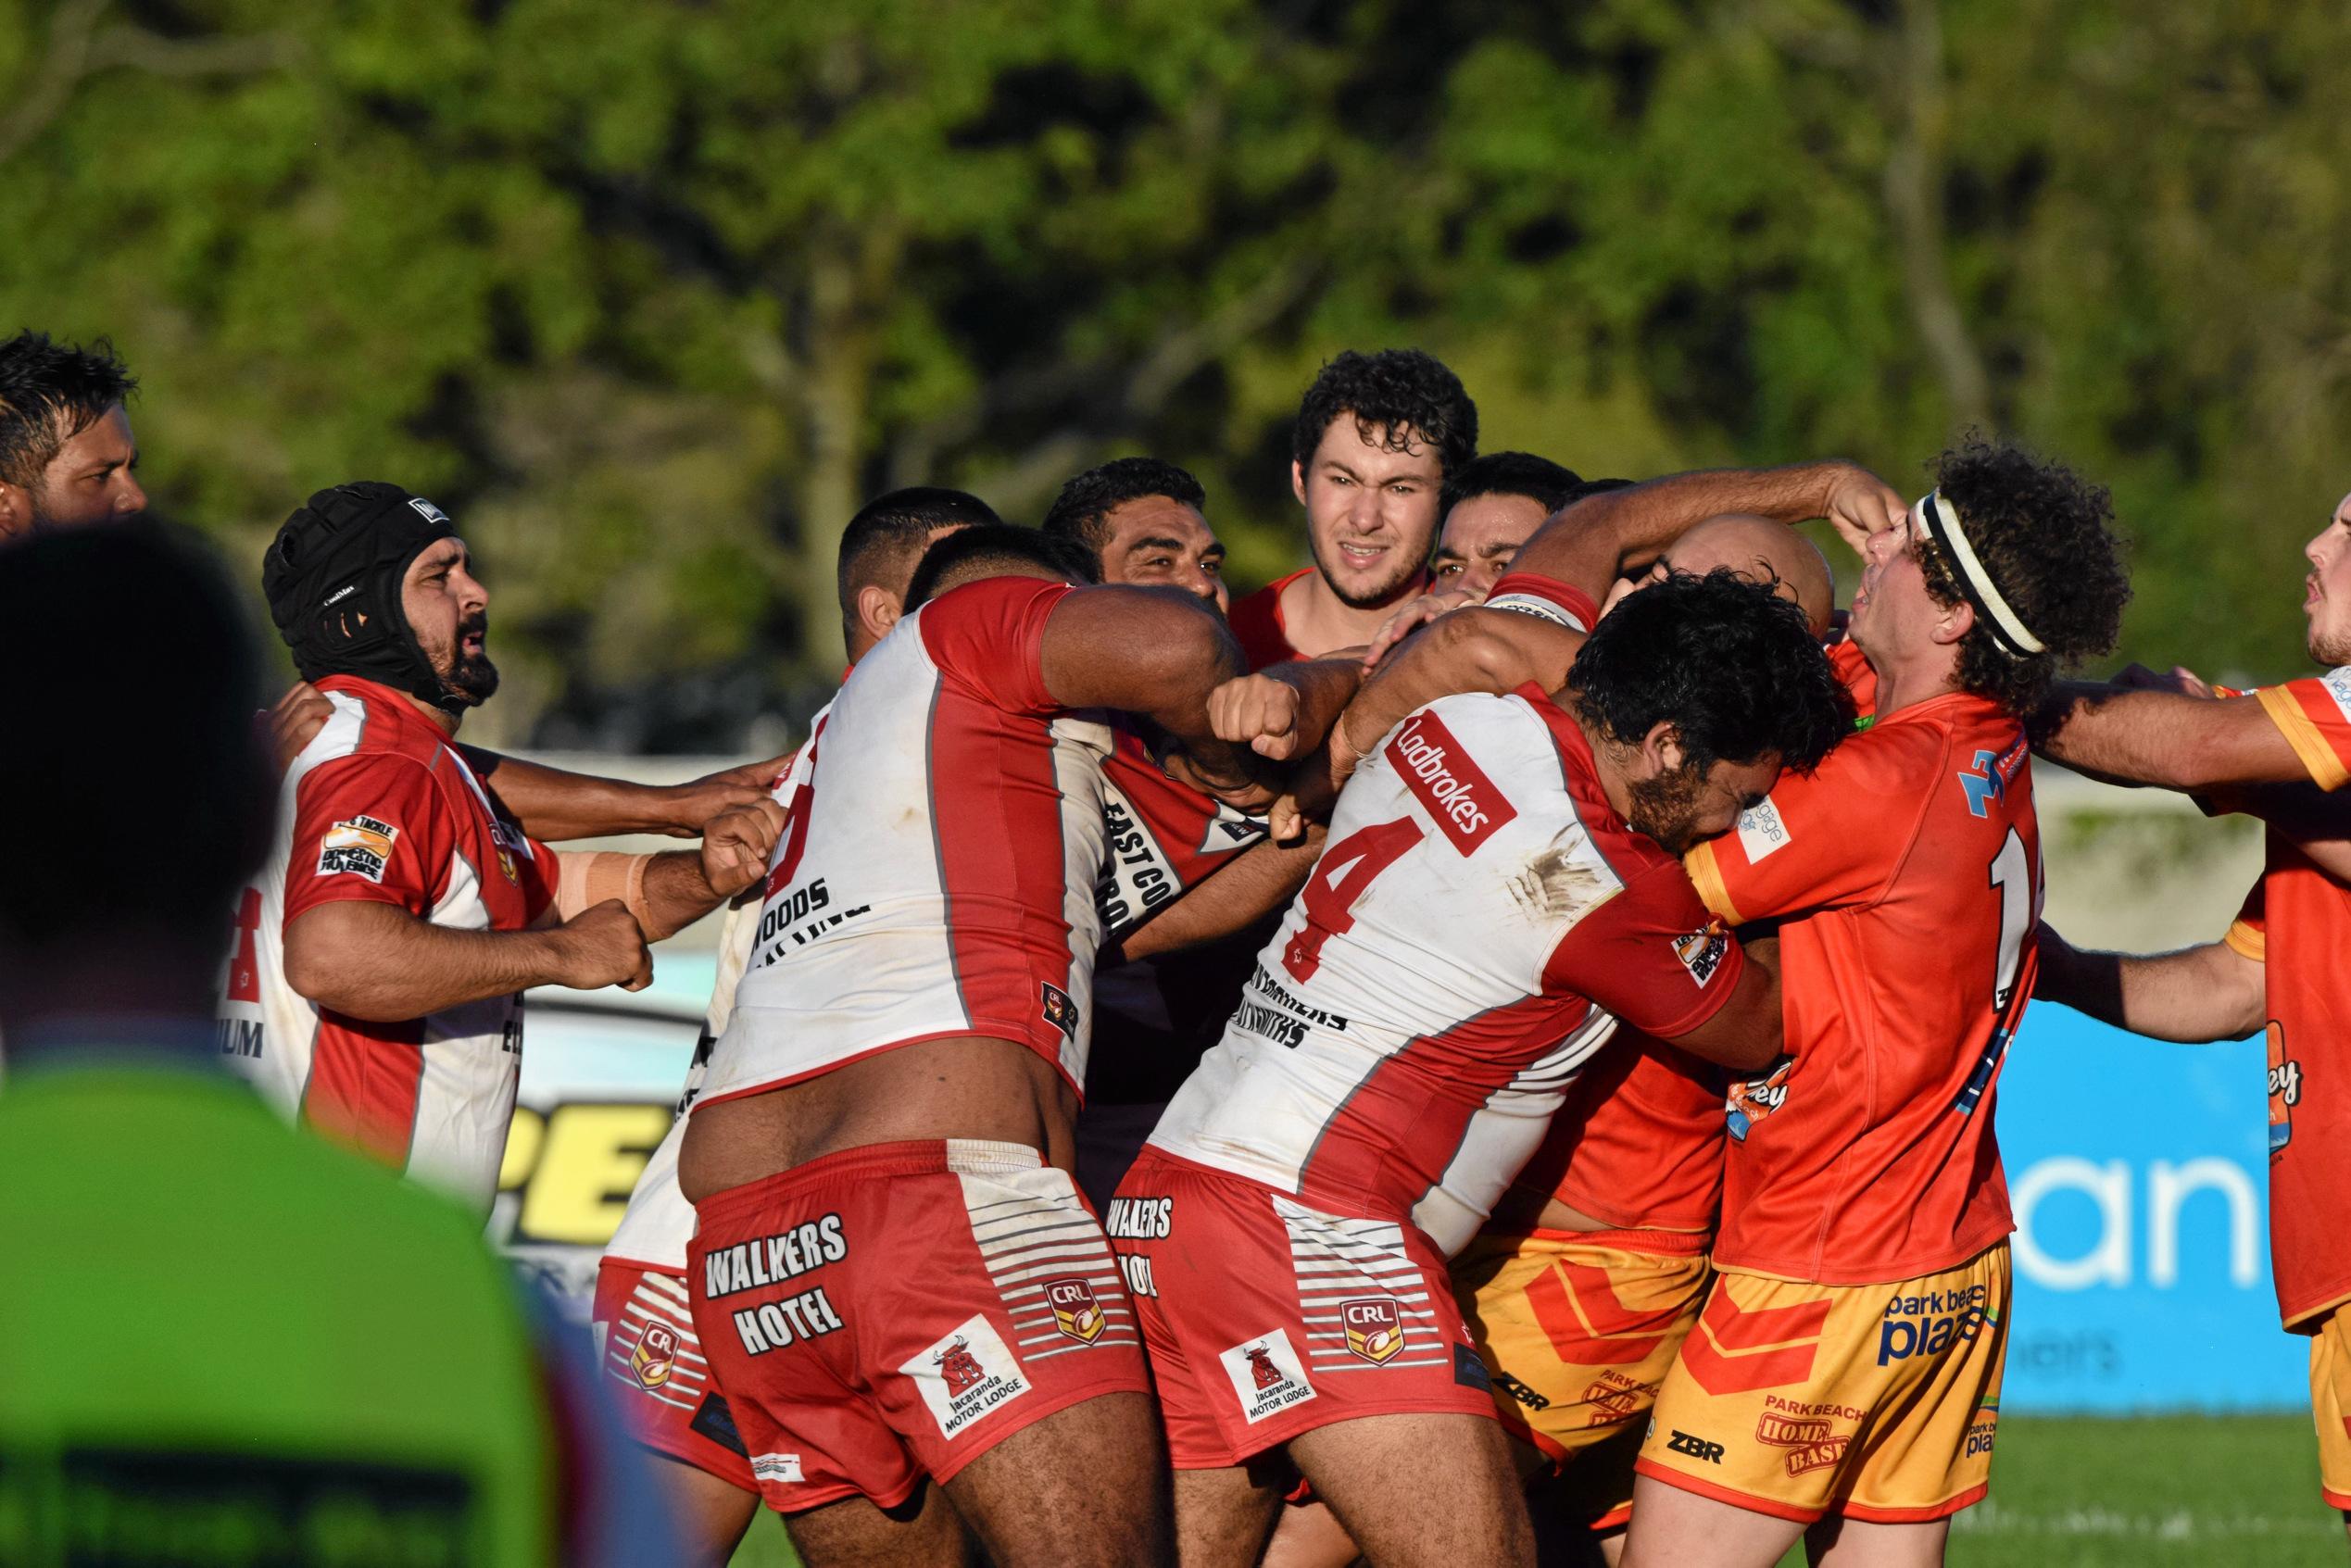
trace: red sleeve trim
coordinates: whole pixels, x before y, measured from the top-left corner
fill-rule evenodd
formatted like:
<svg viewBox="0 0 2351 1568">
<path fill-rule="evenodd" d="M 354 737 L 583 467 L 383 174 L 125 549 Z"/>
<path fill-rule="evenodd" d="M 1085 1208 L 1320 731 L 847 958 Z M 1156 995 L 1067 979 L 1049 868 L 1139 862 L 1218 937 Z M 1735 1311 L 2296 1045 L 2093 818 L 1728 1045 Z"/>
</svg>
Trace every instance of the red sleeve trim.
<svg viewBox="0 0 2351 1568">
<path fill-rule="evenodd" d="M 1497 582 L 1485 602 L 1485 607 L 1530 614 L 1588 635 L 1599 619 L 1599 608 L 1589 594 L 1562 581 L 1528 571 L 1513 571 Z"/>
</svg>

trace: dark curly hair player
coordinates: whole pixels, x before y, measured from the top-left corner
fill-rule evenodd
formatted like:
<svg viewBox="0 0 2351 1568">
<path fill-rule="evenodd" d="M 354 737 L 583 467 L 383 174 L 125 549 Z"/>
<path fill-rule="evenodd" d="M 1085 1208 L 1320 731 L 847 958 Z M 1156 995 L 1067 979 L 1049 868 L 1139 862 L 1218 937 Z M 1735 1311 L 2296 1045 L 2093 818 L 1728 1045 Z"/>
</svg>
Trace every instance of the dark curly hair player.
<svg viewBox="0 0 2351 1568">
<path fill-rule="evenodd" d="M 1366 644 L 1392 608 L 1420 592 L 1441 515 L 1442 486 L 1476 457 L 1478 414 L 1459 379 L 1440 361 L 1414 348 L 1343 353 L 1324 366 L 1302 401 L 1291 435 L 1291 485 L 1305 513 L 1312 563 L 1234 604 L 1230 621 L 1252 669 Z"/>
</svg>

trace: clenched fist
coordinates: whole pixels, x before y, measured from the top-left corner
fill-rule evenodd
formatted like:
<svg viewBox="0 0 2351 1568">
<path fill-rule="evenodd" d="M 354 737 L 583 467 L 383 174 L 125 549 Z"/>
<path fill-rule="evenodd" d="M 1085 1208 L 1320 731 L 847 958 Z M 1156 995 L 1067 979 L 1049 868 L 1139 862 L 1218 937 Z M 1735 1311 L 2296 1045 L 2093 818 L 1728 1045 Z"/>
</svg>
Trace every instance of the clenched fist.
<svg viewBox="0 0 2351 1568">
<path fill-rule="evenodd" d="M 702 826 L 701 863 L 704 879 L 721 898 L 730 898 L 762 878 L 786 820 L 783 808 L 765 795 L 720 812 Z"/>
</svg>

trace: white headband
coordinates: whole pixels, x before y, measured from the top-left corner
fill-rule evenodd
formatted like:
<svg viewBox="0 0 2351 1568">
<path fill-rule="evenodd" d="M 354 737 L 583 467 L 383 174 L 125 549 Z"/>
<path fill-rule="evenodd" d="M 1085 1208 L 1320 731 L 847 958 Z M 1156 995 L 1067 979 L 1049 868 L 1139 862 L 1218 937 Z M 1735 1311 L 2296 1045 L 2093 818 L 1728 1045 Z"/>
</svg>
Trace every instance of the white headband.
<svg viewBox="0 0 2351 1568">
<path fill-rule="evenodd" d="M 1959 586 L 1997 643 L 2013 657 L 2042 653 L 2045 646 L 2029 631 L 2003 596 L 1966 535 L 1955 509 L 1935 491 L 1923 497 L 1912 508 L 1912 519 L 1956 570 Z"/>
</svg>

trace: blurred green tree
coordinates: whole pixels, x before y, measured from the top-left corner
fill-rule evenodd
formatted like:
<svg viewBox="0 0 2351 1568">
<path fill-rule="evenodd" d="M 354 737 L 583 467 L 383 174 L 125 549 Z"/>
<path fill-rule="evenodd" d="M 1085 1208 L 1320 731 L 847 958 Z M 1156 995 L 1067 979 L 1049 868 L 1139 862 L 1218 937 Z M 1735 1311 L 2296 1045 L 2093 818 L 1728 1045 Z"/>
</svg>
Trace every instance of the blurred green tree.
<svg viewBox="0 0 2351 1568">
<path fill-rule="evenodd" d="M 1480 401 L 1488 447 L 1529 446 L 1596 473 L 1848 452 L 1906 486 L 1956 429 L 1978 424 L 2056 450 L 2112 484 L 2140 546 L 2131 651 L 2269 675 L 2296 662 L 2293 549 L 2336 497 L 2351 303 L 2339 268 L 2347 130 L 2319 91 L 2351 57 L 2351 34 L 2316 0 L 2217 8 L 2177 0 L 1594 0 L 1590 5 L 1035 1 L 492 0 L 457 7 L 321 0 L 0 0 L 0 301 L 11 321 L 116 339 L 147 382 L 137 419 L 156 497 L 246 555 L 311 487 L 359 475 L 401 479 L 452 506 L 490 565 L 510 693 L 489 713 L 502 730 L 656 746 L 733 744 L 751 710 L 811 704 L 837 661 L 831 542 L 863 495 L 918 480 L 967 484 L 1024 519 L 1073 470 L 1121 450 L 1152 450 L 1198 469 L 1245 578 L 1297 557 L 1286 429 L 1303 383 L 1338 348 L 1416 342 L 1452 361 Z"/>
</svg>

